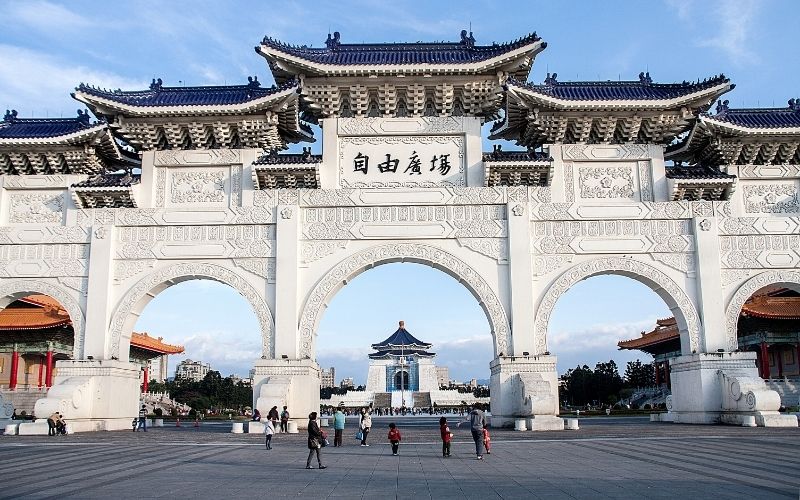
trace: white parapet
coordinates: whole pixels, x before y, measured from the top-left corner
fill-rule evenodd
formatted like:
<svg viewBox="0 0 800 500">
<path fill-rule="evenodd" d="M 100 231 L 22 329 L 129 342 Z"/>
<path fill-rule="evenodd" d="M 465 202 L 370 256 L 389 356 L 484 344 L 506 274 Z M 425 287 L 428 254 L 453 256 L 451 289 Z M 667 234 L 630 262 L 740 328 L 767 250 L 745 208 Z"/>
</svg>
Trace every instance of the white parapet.
<svg viewBox="0 0 800 500">
<path fill-rule="evenodd" d="M 529 419 L 533 430 L 563 430 L 563 421 L 557 417 L 559 409 L 558 400 L 558 385 L 555 356 L 541 355 L 542 356 L 498 357 L 490 363 L 491 373 L 491 385 L 492 427 L 511 427 L 518 418 Z"/>
<path fill-rule="evenodd" d="M 565 419 L 565 429 L 570 430 L 579 430 L 579 420 L 576 418 L 567 418 L 569 419 Z"/>
<path fill-rule="evenodd" d="M 527 429 L 527 419 L 521 418 L 519 418 L 514 420 L 514 430 L 517 431 L 526 431 Z"/>
<path fill-rule="evenodd" d="M 299 433 L 297 422 L 293 421 L 289 421 L 287 424 L 287 433 Z"/>
<path fill-rule="evenodd" d="M 48 435 L 49 425 L 46 420 L 42 419 L 35 422 L 26 422 L 19 424 L 17 435 Z"/>
<path fill-rule="evenodd" d="M 231 433 L 240 434 L 244 433 L 244 426 L 243 422 L 233 422 L 232 425 Z"/>
<path fill-rule="evenodd" d="M 19 424 L 15 423 L 11 424 L 6 424 L 4 428 L 4 435 L 17 435 L 18 433 L 18 428 Z"/>
<path fill-rule="evenodd" d="M 247 433 L 253 434 L 264 433 L 265 431 L 265 423 L 258 421 L 250 421 L 247 425 Z"/>
</svg>

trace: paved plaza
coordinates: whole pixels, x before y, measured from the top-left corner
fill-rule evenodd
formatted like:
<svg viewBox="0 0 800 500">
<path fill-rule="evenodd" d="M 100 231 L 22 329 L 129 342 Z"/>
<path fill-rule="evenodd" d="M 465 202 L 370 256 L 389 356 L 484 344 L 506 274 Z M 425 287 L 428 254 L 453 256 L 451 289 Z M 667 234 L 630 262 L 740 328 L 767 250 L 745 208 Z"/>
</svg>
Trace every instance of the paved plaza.
<svg viewBox="0 0 800 500">
<path fill-rule="evenodd" d="M 800 429 L 652 424 L 641 418 L 607 418 L 581 419 L 581 431 L 537 433 L 494 430 L 492 454 L 482 461 L 476 460 L 468 429 L 457 428 L 452 458 L 443 459 L 434 419 L 397 417 L 404 438 L 399 457 L 392 456 L 385 439 L 387 419 L 377 417 L 369 448 L 359 447 L 353 438 L 355 423 L 349 421 L 343 448 L 324 448 L 323 457 L 327 470 L 305 470 L 305 434 L 275 436 L 272 451 L 265 450 L 262 435 L 230 435 L 230 423 L 204 423 L 200 429 L 167 427 L 151 429 L 146 433 L 112 432 L 76 434 L 57 438 L 9 436 L 0 437 L 0 465 L 3 471 L 0 498 L 223 498 L 293 497 L 298 498 L 688 498 L 797 498 L 800 491 Z"/>
</svg>

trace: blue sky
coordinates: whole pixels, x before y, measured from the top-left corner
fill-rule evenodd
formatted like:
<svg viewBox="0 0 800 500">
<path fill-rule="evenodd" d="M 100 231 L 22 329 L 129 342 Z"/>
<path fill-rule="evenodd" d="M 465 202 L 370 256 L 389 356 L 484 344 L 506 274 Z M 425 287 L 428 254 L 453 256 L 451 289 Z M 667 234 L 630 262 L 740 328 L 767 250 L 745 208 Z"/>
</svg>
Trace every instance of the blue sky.
<svg viewBox="0 0 800 500">
<path fill-rule="evenodd" d="M 66 2 L 0 0 L 0 107 L 19 110 L 20 116 L 74 116 L 79 105 L 68 94 L 81 81 L 109 88 L 142 89 L 156 76 L 169 85 L 243 84 L 251 74 L 267 85 L 272 83 L 265 61 L 252 50 L 265 34 L 296 44 L 322 45 L 329 31 L 340 31 L 343 43 L 433 40 L 457 40 L 460 30 L 471 26 L 478 44 L 502 42 L 536 31 L 549 45 L 537 58 L 530 79 L 540 83 L 547 72 L 557 72 L 561 81 L 635 79 L 640 71 L 649 71 L 654 81 L 669 82 L 704 78 L 723 72 L 738 85 L 727 97 L 733 107 L 784 106 L 790 97 L 798 97 L 796 2 L 773 0 L 695 0 L 578 2 L 512 1 L 433 2 L 429 1 L 243 2 L 194 1 Z M 376 268 L 358 277 L 335 297 L 320 326 L 319 359 L 324 366 L 335 364 L 339 375 L 363 380 L 366 346 L 391 334 L 398 319 L 405 319 L 411 332 L 430 342 L 457 379 L 488 376 L 489 342 L 487 321 L 469 293 L 448 276 L 423 266 L 400 264 Z M 137 327 L 187 346 L 187 356 L 209 362 L 224 373 L 246 374 L 260 344 L 256 322 L 243 299 L 220 285 L 198 282 L 179 285 L 161 294 L 146 308 Z M 574 287 L 558 304 L 551 323 L 550 348 L 560 355 L 559 369 L 614 357 L 621 366 L 628 357 L 614 349 L 617 339 L 629 338 L 668 314 L 666 306 L 651 291 L 626 278 L 594 278 Z M 319 153 L 320 141 L 312 146 Z"/>
</svg>

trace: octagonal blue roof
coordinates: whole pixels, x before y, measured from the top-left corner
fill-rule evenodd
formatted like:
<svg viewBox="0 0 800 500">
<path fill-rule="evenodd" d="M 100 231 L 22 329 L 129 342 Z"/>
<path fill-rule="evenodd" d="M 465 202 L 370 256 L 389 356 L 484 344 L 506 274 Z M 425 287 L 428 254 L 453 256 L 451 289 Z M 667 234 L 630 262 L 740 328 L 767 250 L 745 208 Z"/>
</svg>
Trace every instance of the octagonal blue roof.
<svg viewBox="0 0 800 500">
<path fill-rule="evenodd" d="M 433 345 L 421 341 L 416 338 L 405 329 L 403 320 L 401 321 L 397 330 L 389 337 L 380 343 L 372 344 L 371 348 L 378 350 L 389 350 L 402 347 L 405 349 L 418 349 L 423 350 L 431 347 Z"/>
</svg>

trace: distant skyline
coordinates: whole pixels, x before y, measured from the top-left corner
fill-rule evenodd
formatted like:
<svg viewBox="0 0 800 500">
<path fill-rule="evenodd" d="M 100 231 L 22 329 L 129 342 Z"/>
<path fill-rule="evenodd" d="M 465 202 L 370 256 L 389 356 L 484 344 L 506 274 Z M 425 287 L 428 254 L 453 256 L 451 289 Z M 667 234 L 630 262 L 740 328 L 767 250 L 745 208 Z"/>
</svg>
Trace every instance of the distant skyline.
<svg viewBox="0 0 800 500">
<path fill-rule="evenodd" d="M 107 88 L 146 89 L 152 78 L 162 78 L 166 86 L 245 84 L 248 76 L 257 75 L 264 86 L 273 84 L 267 64 L 252 48 L 266 35 L 297 45 L 322 46 L 328 32 L 340 31 L 343 43 L 457 40 L 461 30 L 471 27 L 478 44 L 508 41 L 536 31 L 549 45 L 535 60 L 529 81 L 542 82 L 547 73 L 558 73 L 559 80 L 636 80 L 640 71 L 648 71 L 655 82 L 681 82 L 725 73 L 737 86 L 723 97 L 734 107 L 785 107 L 788 99 L 799 96 L 796 29 L 797 3 L 786 0 L 699 0 L 564 2 L 522 0 L 458 2 L 351 0 L 323 3 L 291 1 L 271 2 L 164 1 L 142 0 L 129 2 L 0 0 L 0 61 L 0 107 L 19 110 L 19 116 L 74 116 L 81 105 L 68 95 L 81 82 Z M 369 344 L 387 337 L 404 318 L 411 333 L 433 343 L 441 364 L 451 363 L 452 378 L 487 377 L 492 345 L 485 316 L 467 290 L 446 275 L 433 270 L 386 266 L 364 273 L 336 295 L 320 326 L 318 355 L 321 366 L 336 366 L 338 374 L 363 381 Z M 192 281 L 169 289 L 157 296 L 144 311 L 135 328 L 187 347 L 186 356 L 173 357 L 170 370 L 184 357 L 206 362 L 224 374 L 246 375 L 261 350 L 257 323 L 246 301 L 221 284 Z M 637 355 L 615 350 L 616 342 L 652 328 L 656 318 L 671 315 L 662 301 L 643 285 L 627 278 L 597 277 L 578 284 L 560 299 L 552 316 L 548 349 L 559 356 L 559 370 L 614 358 L 623 370 L 625 361 Z M 311 151 L 321 153 L 322 141 L 319 132 Z M 484 150 L 492 148 L 484 133 Z"/>
</svg>

